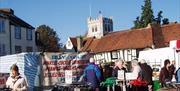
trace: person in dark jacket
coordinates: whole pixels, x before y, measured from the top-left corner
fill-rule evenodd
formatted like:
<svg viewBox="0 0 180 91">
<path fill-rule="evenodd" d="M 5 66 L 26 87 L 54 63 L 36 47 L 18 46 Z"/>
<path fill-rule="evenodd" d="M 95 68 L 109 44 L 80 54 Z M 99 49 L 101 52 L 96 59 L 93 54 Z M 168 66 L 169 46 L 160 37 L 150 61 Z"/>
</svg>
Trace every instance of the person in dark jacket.
<svg viewBox="0 0 180 91">
<path fill-rule="evenodd" d="M 140 62 L 140 65 L 142 73 L 142 80 L 143 80 L 147 81 L 147 85 L 149 90 L 152 90 L 153 81 L 152 80 L 153 72 L 152 68 L 148 65 L 144 59 L 143 58 Z"/>
<path fill-rule="evenodd" d="M 173 75 L 175 75 L 175 69 L 176 71 L 175 65 L 175 61 L 174 59 L 171 63 L 171 66 L 170 64 L 169 68 L 171 79 L 173 78 Z"/>
<path fill-rule="evenodd" d="M 111 68 L 109 64 L 105 64 L 104 66 L 103 73 L 104 79 L 106 79 L 110 77 L 112 77 L 112 70 L 113 72 L 112 66 Z"/>
<path fill-rule="evenodd" d="M 98 91 L 99 90 L 99 86 L 101 81 L 101 72 L 99 68 L 94 62 L 94 58 L 90 58 L 89 62 L 90 60 L 90 62 L 85 69 L 84 72 L 83 77 L 84 75 L 84 81 L 86 82 L 92 87 L 93 91 Z"/>
<path fill-rule="evenodd" d="M 102 62 L 98 61 L 96 63 L 100 70 L 101 74 L 101 81 L 104 81 L 105 80 L 103 72 L 104 68 L 104 64 Z"/>
<path fill-rule="evenodd" d="M 164 67 L 162 68 L 161 69 L 159 77 L 159 80 L 161 84 L 161 87 L 165 87 L 166 86 L 166 82 L 171 81 L 171 78 L 169 69 L 170 63 L 169 59 L 166 59 L 164 62 Z"/>
<path fill-rule="evenodd" d="M 177 83 L 180 83 L 180 67 L 179 67 L 175 74 Z"/>
<path fill-rule="evenodd" d="M 113 70 L 112 75 L 113 77 L 117 77 L 118 79 L 118 70 L 123 70 L 124 72 L 124 77 L 125 79 L 125 75 L 126 69 L 123 65 L 123 60 L 119 59 L 115 61 L 115 66 Z M 120 87 L 121 86 L 115 86 L 115 89 L 118 91 L 122 91 Z M 124 85 L 122 84 L 127 82 L 124 82 L 127 80 L 124 79 L 124 81 L 120 81 L 118 84 Z"/>
</svg>

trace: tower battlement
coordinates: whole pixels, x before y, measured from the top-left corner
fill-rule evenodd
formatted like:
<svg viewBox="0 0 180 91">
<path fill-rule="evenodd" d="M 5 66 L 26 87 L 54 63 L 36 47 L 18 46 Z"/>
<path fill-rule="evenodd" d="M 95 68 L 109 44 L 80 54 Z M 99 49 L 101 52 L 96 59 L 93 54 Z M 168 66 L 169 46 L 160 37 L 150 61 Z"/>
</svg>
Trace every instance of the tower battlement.
<svg viewBox="0 0 180 91">
<path fill-rule="evenodd" d="M 91 37 L 100 38 L 104 36 L 106 34 L 113 31 L 113 22 L 112 17 L 106 18 L 108 17 L 102 17 L 104 16 L 100 15 L 96 18 L 88 17 L 87 21 L 88 27 L 88 32 L 87 37 Z"/>
</svg>

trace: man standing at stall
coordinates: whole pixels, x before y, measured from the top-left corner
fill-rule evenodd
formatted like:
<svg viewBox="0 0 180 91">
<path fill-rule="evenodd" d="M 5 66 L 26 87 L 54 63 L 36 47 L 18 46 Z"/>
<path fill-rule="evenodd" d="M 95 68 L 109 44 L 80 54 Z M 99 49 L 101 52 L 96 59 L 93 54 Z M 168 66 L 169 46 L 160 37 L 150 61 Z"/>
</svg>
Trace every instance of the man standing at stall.
<svg viewBox="0 0 180 91">
<path fill-rule="evenodd" d="M 84 72 L 83 77 L 84 75 L 84 81 L 89 84 L 92 88 L 93 91 L 99 91 L 99 87 L 101 80 L 101 72 L 98 66 L 95 64 L 94 59 L 95 58 L 90 58 L 89 62 L 90 62 L 85 69 Z"/>
<path fill-rule="evenodd" d="M 151 67 L 150 68 L 150 64 L 149 66 L 143 58 L 140 62 L 141 72 L 142 72 L 141 77 L 141 79 L 147 81 L 147 84 L 149 91 L 152 91 L 153 80 L 152 82 L 153 71 Z"/>
</svg>

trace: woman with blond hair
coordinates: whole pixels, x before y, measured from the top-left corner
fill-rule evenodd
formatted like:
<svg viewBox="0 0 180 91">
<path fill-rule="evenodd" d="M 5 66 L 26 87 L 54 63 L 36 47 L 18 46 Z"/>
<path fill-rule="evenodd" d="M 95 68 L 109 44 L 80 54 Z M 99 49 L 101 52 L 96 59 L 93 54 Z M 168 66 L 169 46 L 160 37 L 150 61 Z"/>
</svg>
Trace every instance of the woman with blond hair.
<svg viewBox="0 0 180 91">
<path fill-rule="evenodd" d="M 124 64 L 123 60 L 119 59 L 115 61 L 115 66 L 113 70 L 112 75 L 113 77 L 117 77 L 118 73 L 118 70 L 123 70 L 125 73 L 127 71 L 125 67 L 124 68 Z"/>
</svg>

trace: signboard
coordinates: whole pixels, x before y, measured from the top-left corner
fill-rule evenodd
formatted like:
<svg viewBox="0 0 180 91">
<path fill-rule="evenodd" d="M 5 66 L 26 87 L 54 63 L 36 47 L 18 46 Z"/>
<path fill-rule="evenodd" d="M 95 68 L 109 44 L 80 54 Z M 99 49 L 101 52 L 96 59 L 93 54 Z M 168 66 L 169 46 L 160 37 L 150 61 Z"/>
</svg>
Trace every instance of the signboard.
<svg viewBox="0 0 180 91">
<path fill-rule="evenodd" d="M 72 83 L 72 70 L 65 70 L 65 83 L 70 84 Z"/>
<path fill-rule="evenodd" d="M 173 40 L 171 41 L 170 42 L 170 48 L 174 48 L 178 50 L 180 49 L 180 40 Z"/>
<path fill-rule="evenodd" d="M 118 70 L 118 79 L 123 80 L 124 80 L 124 74 L 125 74 L 124 70 Z"/>
<path fill-rule="evenodd" d="M 44 55 L 42 59 L 42 65 L 43 81 L 43 86 L 52 86 L 57 83 L 63 82 L 64 83 L 65 81 L 70 82 L 76 82 L 77 81 L 79 77 L 77 76 L 78 72 L 78 67 L 80 66 L 84 68 L 88 62 L 89 57 L 87 56 L 89 55 L 85 54 L 79 53 L 81 54 L 75 53 L 44 53 Z M 66 75 L 66 72 L 65 70 L 71 70 L 70 74 L 66 76 L 68 76 L 69 77 L 67 78 L 72 77 L 72 81 L 65 79 Z M 71 77 L 70 75 L 71 73 L 72 75 Z M 68 72 L 70 71 L 67 71 Z"/>
<path fill-rule="evenodd" d="M 132 72 L 127 72 L 126 74 L 125 72 L 126 80 L 133 80 L 137 79 Z"/>
<path fill-rule="evenodd" d="M 70 52 L 72 53 L 44 53 L 43 57 L 38 54 L 40 53 L 23 53 L 11 55 L 4 56 L 0 57 L 0 73 L 10 73 L 10 69 L 9 69 L 12 65 L 13 64 L 17 64 L 19 68 L 19 71 L 22 76 L 26 76 L 28 84 L 28 89 L 31 89 L 28 91 L 33 91 L 34 86 L 52 86 L 58 82 L 64 82 L 65 80 L 65 70 L 72 70 L 72 81 L 74 81 L 78 80 L 78 76 L 82 76 L 79 73 L 82 73 L 82 71 L 80 71 L 79 72 L 80 65 L 83 70 L 83 66 L 84 68 L 88 62 L 90 55 L 86 53 L 74 53 Z M 3 81 L 2 78 L 0 82 L 3 83 L 4 79 Z"/>
</svg>

